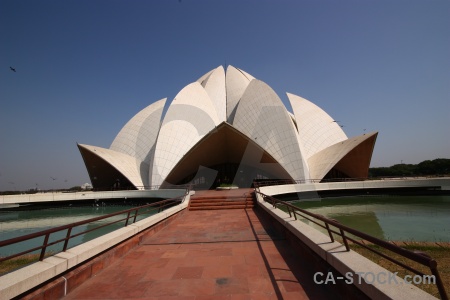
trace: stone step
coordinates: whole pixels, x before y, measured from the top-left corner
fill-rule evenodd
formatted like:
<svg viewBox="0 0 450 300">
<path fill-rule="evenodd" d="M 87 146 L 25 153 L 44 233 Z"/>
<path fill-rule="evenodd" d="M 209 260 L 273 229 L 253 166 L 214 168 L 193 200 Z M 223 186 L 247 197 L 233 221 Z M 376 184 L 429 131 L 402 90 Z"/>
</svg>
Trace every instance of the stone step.
<svg viewBox="0 0 450 300">
<path fill-rule="evenodd" d="M 190 206 L 218 206 L 237 205 L 250 205 L 255 203 L 252 201 L 229 201 L 225 202 L 221 201 L 211 201 L 209 202 L 201 202 L 203 203 L 192 202 L 191 201 Z"/>
<path fill-rule="evenodd" d="M 255 204 L 252 195 L 236 195 L 232 196 L 228 195 L 216 195 L 212 196 L 191 197 L 189 206 L 189 210 L 207 210 L 230 209 L 240 209 L 253 208 Z"/>
<path fill-rule="evenodd" d="M 224 199 L 214 199 L 196 200 L 194 199 L 193 201 L 191 198 L 191 203 L 201 203 L 218 202 L 228 203 L 245 202 L 253 202 L 253 199 L 238 199 L 234 200 Z"/>
<path fill-rule="evenodd" d="M 245 201 L 253 201 L 253 198 L 231 198 L 233 199 L 227 198 L 211 198 L 199 199 L 191 198 L 191 201 L 194 202 L 202 203 L 203 202 L 211 202 L 215 201 L 220 202 L 228 202 Z"/>
<path fill-rule="evenodd" d="M 253 197 L 251 196 L 213 196 L 215 197 L 207 196 L 195 196 L 191 197 L 191 200 L 203 200 L 220 199 L 228 199 L 232 200 L 239 199 L 253 199 Z"/>
<path fill-rule="evenodd" d="M 225 206 L 206 206 L 192 207 L 192 205 L 189 209 L 190 211 L 201 210 L 214 210 L 233 209 L 249 209 L 253 208 L 253 205 L 229 205 Z"/>
</svg>

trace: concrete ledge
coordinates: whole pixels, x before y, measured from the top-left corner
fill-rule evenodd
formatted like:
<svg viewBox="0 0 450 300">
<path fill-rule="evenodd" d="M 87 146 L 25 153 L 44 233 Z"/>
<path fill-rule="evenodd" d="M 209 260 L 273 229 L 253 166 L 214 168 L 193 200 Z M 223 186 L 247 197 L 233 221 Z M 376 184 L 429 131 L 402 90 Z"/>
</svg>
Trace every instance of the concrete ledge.
<svg viewBox="0 0 450 300">
<path fill-rule="evenodd" d="M 0 196 L 0 205 L 8 205 L 20 203 L 56 202 L 59 201 L 77 201 L 84 200 L 107 199 L 117 199 L 140 198 L 157 198 L 166 199 L 179 197 L 184 195 L 186 189 L 164 189 L 160 190 L 137 190 L 115 191 L 101 191 L 95 192 L 91 191 L 68 193 L 56 192 L 16 195 L 4 195 Z"/>
<path fill-rule="evenodd" d="M 329 236 L 324 234 L 301 221 L 295 219 L 279 209 L 273 208 L 273 206 L 263 200 L 261 196 L 256 194 L 258 205 L 281 224 L 285 228 L 316 254 L 341 274 L 344 275 L 348 272 L 353 274 L 354 285 L 366 295 L 372 299 L 436 299 L 435 297 L 412 285 L 400 284 L 404 280 L 396 276 L 396 279 L 399 284 L 392 283 L 381 284 L 376 281 L 372 284 L 365 283 L 363 279 L 359 285 L 357 272 L 371 272 L 374 274 L 389 274 L 389 271 L 357 253 L 351 250 L 347 252 L 343 245 L 337 242 L 331 242 Z"/>
<path fill-rule="evenodd" d="M 340 190 L 363 189 L 377 189 L 400 188 L 429 187 L 440 187 L 441 190 L 450 190 L 450 178 L 445 177 L 443 178 L 425 178 L 409 179 L 387 180 L 377 180 L 355 181 L 326 183 L 296 184 L 279 185 L 260 187 L 261 192 L 267 195 L 273 195 L 294 193 L 311 192 L 317 191 Z"/>
<path fill-rule="evenodd" d="M 231 186 L 229 187 L 216 187 L 216 190 L 230 190 L 239 189 L 239 187 L 235 186 Z"/>
<path fill-rule="evenodd" d="M 45 259 L 41 261 L 4 275 L 0 277 L 0 299 L 10 299 L 22 294 L 57 276 L 86 261 L 132 237 L 144 231 L 188 207 L 190 196 L 195 192 L 191 192 L 181 204 L 170 208 L 162 212 L 139 221 L 126 227 L 119 229 L 90 241 L 69 249 L 65 252 L 61 252 Z"/>
</svg>

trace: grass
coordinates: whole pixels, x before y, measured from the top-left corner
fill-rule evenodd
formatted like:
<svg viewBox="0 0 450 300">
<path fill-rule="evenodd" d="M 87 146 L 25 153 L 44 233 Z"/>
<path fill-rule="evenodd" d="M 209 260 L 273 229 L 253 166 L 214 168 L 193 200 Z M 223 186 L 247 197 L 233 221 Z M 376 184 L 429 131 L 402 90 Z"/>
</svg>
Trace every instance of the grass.
<svg viewBox="0 0 450 300">
<path fill-rule="evenodd" d="M 223 183 L 218 186 L 220 187 L 239 187 L 237 185 L 231 184 Z"/>
<path fill-rule="evenodd" d="M 20 268 L 28 265 L 38 261 L 40 255 L 38 254 L 26 254 L 6 261 L 0 262 L 0 276 L 4 275 L 5 274 L 16 270 Z"/>
<path fill-rule="evenodd" d="M 0 276 L 2 276 L 8 273 L 29 265 L 39 261 L 40 254 L 26 254 L 1 262 L 0 263 Z M 46 258 L 55 254 L 57 252 L 51 251 L 47 251 L 44 257 L 45 258 Z"/>
<path fill-rule="evenodd" d="M 450 243 L 430 243 L 408 242 L 406 243 L 399 243 L 397 245 L 408 250 L 422 252 L 428 255 L 437 262 L 438 270 L 444 286 L 446 289 L 447 295 L 449 295 L 450 281 Z M 360 254 L 393 273 L 397 272 L 397 276 L 403 278 L 407 275 L 415 276 L 415 273 L 408 271 L 373 252 L 361 246 L 353 244 L 349 247 L 354 251 Z M 431 272 L 429 268 L 390 251 L 375 245 L 368 245 L 368 246 L 397 260 L 427 275 L 431 275 Z M 417 284 L 411 283 L 414 285 L 439 299 L 440 297 L 437 285 L 433 284 Z"/>
</svg>

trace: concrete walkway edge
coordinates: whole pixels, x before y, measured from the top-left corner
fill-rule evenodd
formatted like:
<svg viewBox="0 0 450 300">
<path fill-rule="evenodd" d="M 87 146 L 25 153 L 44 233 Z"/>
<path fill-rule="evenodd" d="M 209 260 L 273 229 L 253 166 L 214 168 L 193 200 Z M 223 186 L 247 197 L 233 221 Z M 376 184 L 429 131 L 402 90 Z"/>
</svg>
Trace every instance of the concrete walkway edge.
<svg viewBox="0 0 450 300">
<path fill-rule="evenodd" d="M 76 266 L 106 250 L 141 232 L 159 222 L 187 208 L 189 203 L 190 196 L 196 192 L 191 191 L 190 193 L 181 204 L 170 208 L 160 213 L 124 227 L 90 241 L 69 249 L 65 252 L 61 252 L 45 259 L 0 277 L 0 299 L 10 299 L 28 291 L 33 288 Z"/>
<path fill-rule="evenodd" d="M 350 272 L 355 275 L 353 278 L 357 278 L 356 273 L 359 272 L 378 274 L 386 274 L 390 273 L 389 271 L 359 254 L 351 250 L 347 252 L 342 244 L 336 242 L 331 242 L 329 236 L 326 235 L 299 220 L 296 220 L 287 213 L 274 207 L 263 200 L 261 195 L 257 193 L 257 201 L 259 206 L 276 219 L 288 230 L 311 249 L 331 266 L 336 269 L 339 273 L 344 274 Z M 361 284 L 354 284 L 365 294 L 372 299 L 438 299 L 413 285 L 397 284 L 393 280 L 391 284 L 387 282 L 383 284 L 375 282 L 372 284 L 366 284 L 363 279 Z M 401 283 L 404 280 L 396 276 L 397 282 Z"/>
</svg>

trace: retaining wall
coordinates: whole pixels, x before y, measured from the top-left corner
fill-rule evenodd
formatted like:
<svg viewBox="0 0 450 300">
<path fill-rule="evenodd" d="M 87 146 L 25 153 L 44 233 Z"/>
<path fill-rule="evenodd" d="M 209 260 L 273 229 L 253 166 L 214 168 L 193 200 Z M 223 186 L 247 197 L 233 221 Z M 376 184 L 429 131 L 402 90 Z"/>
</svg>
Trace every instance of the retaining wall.
<svg viewBox="0 0 450 300">
<path fill-rule="evenodd" d="M 404 280 L 395 275 L 395 279 L 400 284 L 396 284 L 394 280 L 384 283 L 375 281 L 371 284 L 365 283 L 363 279 L 359 285 L 357 272 L 371 273 L 375 274 L 389 274 L 390 272 L 359 254 L 351 250 L 347 251 L 343 245 L 336 241 L 331 242 L 330 237 L 324 234 L 299 220 L 297 220 L 281 210 L 274 207 L 263 200 L 261 195 L 256 193 L 258 206 L 275 219 L 290 235 L 295 237 L 304 251 L 312 253 L 332 268 L 326 271 L 336 272 L 342 276 L 348 272 L 353 273 L 354 284 L 352 285 L 362 292 L 368 297 L 372 299 L 406 299 L 411 300 L 415 299 L 419 300 L 432 299 L 436 298 L 411 284 L 401 284 Z M 340 295 L 344 295 L 350 298 L 357 298 L 357 292 L 353 291 L 350 286 L 341 290 Z M 266 187 L 265 193 L 261 187 L 261 192 L 266 194 L 268 188 L 279 193 L 280 190 L 275 187 Z M 288 186 L 287 191 L 291 191 Z M 327 274 L 324 274 L 323 280 Z"/>
<path fill-rule="evenodd" d="M 11 299 L 20 295 L 21 298 L 34 299 L 35 296 L 39 295 L 38 299 L 53 299 L 61 297 L 86 279 L 94 275 L 109 264 L 110 259 L 115 259 L 122 256 L 134 247 L 138 245 L 140 237 L 144 234 L 149 234 L 163 227 L 170 218 L 185 210 L 188 206 L 191 195 L 196 192 L 191 191 L 182 203 L 157 214 L 82 244 L 77 246 L 15 271 L 4 275 L 0 277 L 0 299 Z M 40 291 L 33 291 L 38 288 Z"/>
</svg>

